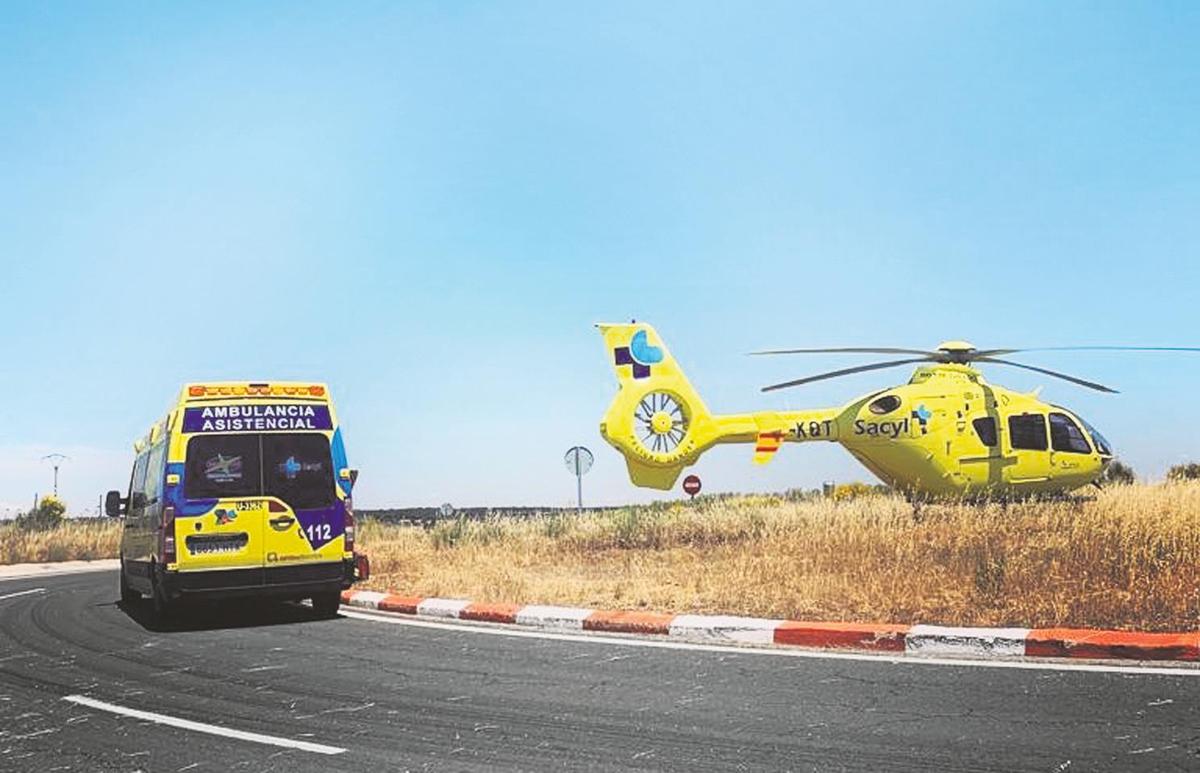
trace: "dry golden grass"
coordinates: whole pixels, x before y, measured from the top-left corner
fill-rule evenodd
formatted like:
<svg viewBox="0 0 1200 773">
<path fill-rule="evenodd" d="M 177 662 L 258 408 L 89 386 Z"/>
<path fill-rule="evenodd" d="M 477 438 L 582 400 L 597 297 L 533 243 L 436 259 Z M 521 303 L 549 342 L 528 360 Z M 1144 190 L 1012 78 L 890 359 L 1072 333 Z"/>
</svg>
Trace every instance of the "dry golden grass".
<svg viewBox="0 0 1200 773">
<path fill-rule="evenodd" d="M 732 613 L 797 619 L 994 625 L 1106 627 L 1152 630 L 1200 629 L 1200 483 L 1122 486 L 1098 492 L 1093 501 L 927 506 L 916 520 L 911 507 L 899 497 L 869 496 L 846 502 L 792 501 L 779 497 L 758 496 L 634 508 L 592 515 L 441 523 L 429 530 L 367 522 L 360 527 L 360 546 L 370 555 L 374 574 L 369 587 L 430 596 L 682 612 Z"/>
<path fill-rule="evenodd" d="M 44 531 L 27 531 L 10 524 L 0 526 L 0 565 L 30 562 L 49 562 L 69 560 L 85 560 L 117 557 L 121 533 L 121 522 L 109 519 L 81 519 L 66 521 L 56 529 Z"/>
</svg>

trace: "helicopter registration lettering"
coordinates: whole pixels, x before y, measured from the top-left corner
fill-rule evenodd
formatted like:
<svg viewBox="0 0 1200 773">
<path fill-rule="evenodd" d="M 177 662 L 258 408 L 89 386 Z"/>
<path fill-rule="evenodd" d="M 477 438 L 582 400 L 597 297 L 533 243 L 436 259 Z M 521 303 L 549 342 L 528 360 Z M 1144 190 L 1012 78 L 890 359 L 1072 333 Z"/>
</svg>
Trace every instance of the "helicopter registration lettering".
<svg viewBox="0 0 1200 773">
<path fill-rule="evenodd" d="M 867 421 L 859 419 L 854 422 L 854 434 L 859 436 L 884 437 L 895 439 L 908 435 L 910 431 L 910 419 L 906 418 L 898 421 Z"/>
<path fill-rule="evenodd" d="M 798 439 L 810 439 L 829 438 L 832 433 L 832 420 L 814 421 L 805 422 L 797 422 L 794 428 L 794 437 Z"/>
</svg>

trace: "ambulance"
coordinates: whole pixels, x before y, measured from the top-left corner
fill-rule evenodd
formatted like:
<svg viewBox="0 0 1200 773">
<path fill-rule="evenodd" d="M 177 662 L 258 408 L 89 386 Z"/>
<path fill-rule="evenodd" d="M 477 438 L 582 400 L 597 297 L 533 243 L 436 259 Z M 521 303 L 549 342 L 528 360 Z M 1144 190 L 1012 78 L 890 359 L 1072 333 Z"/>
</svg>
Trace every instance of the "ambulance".
<svg viewBox="0 0 1200 773">
<path fill-rule="evenodd" d="M 185 384 L 173 409 L 134 444 L 135 458 L 126 496 L 111 490 L 105 499 L 108 516 L 124 518 L 120 551 L 120 598 L 127 604 L 147 595 L 157 616 L 169 613 L 180 600 L 264 596 L 280 599 L 309 599 L 319 617 L 336 616 L 341 592 L 370 573 L 365 555 L 355 553 L 355 528 L 351 492 L 357 473 L 348 467 L 342 434 L 325 384 L 286 382 L 224 382 Z"/>
</svg>

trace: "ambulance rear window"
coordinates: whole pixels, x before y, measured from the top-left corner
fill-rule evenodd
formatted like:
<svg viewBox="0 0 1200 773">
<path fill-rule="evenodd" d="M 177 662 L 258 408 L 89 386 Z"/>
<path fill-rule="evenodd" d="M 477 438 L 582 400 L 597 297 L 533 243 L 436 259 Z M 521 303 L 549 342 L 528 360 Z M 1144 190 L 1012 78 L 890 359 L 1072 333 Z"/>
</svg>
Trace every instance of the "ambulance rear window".
<svg viewBox="0 0 1200 773">
<path fill-rule="evenodd" d="M 262 436 L 263 472 L 264 494 L 278 497 L 296 509 L 320 508 L 332 504 L 334 497 L 334 478 L 329 440 L 324 435 L 313 433 L 297 434 L 266 434 Z"/>
<path fill-rule="evenodd" d="M 323 508 L 333 504 L 336 495 L 330 441 L 321 433 L 271 433 L 264 434 L 199 435 L 189 440 L 185 465 L 185 496 L 190 499 L 275 496 L 295 509 Z"/>
<path fill-rule="evenodd" d="M 185 465 L 185 496 L 190 499 L 203 499 L 229 497 L 256 496 L 260 490 L 261 482 L 259 440 L 257 435 L 210 435 L 194 437 L 189 441 Z"/>
</svg>

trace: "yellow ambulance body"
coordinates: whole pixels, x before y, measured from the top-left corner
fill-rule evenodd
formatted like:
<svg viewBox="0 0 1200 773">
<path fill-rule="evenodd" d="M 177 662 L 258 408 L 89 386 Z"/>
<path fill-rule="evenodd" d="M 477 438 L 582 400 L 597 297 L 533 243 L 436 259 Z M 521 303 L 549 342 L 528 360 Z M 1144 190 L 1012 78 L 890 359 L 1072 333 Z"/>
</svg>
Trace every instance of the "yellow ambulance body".
<svg viewBox="0 0 1200 773">
<path fill-rule="evenodd" d="M 341 591 L 366 574 L 365 558 L 354 553 L 354 522 L 351 493 L 355 473 L 348 467 L 342 435 L 326 385 L 288 382 L 225 382 L 186 384 L 173 409 L 134 445 L 136 454 L 127 495 L 109 491 L 106 507 L 109 515 L 125 517 L 120 553 L 122 601 L 129 602 L 144 594 L 153 600 L 155 612 L 165 612 L 180 599 L 263 595 L 291 599 L 310 598 L 319 615 L 336 615 Z"/>
</svg>

